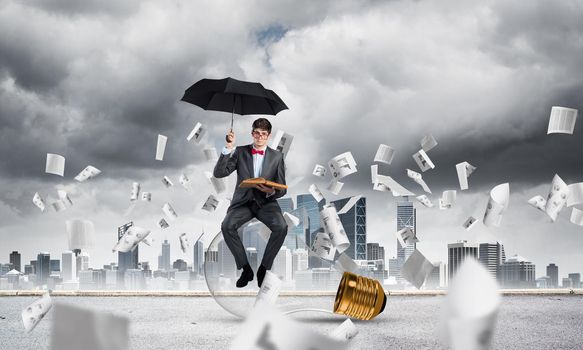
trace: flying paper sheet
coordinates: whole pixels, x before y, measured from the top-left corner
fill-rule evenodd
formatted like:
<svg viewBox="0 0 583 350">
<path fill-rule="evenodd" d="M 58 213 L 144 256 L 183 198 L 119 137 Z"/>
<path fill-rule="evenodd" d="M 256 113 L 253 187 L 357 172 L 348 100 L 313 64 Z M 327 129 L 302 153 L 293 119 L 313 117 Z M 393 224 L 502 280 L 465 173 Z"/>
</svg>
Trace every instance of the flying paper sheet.
<svg viewBox="0 0 583 350">
<path fill-rule="evenodd" d="M 51 340 L 50 350 L 130 350 L 129 319 L 115 315 L 110 312 L 96 311 L 62 303 L 56 303 L 53 316 Z"/>
<path fill-rule="evenodd" d="M 571 222 L 577 225 L 582 226 L 583 226 L 583 211 L 573 207 L 570 219 Z"/>
<path fill-rule="evenodd" d="M 44 293 L 42 297 L 36 300 L 25 308 L 21 313 L 23 323 L 25 330 L 27 333 L 31 332 L 44 317 L 48 313 L 52 306 L 52 300 L 49 293 Z"/>
<path fill-rule="evenodd" d="M 66 229 L 68 234 L 69 250 L 79 249 L 84 250 L 93 248 L 95 243 L 95 239 L 94 226 L 92 222 L 88 220 L 74 219 L 76 220 L 66 220 Z"/>
<path fill-rule="evenodd" d="M 486 226 L 494 226 L 499 227 L 501 222 L 503 213 L 508 206 L 509 198 L 509 183 L 505 183 L 495 186 L 490 192 L 490 198 L 484 215 L 483 222 Z"/>
<path fill-rule="evenodd" d="M 548 128 L 547 134 L 556 133 L 560 133 L 573 134 L 574 129 L 576 121 L 578 111 L 575 109 L 568 108 L 556 106 L 552 106 L 551 113 Z"/>
<path fill-rule="evenodd" d="M 169 227 L 169 225 L 167 221 L 163 218 L 158 221 L 158 225 L 161 229 L 165 229 Z"/>
<path fill-rule="evenodd" d="M 559 213 L 567 202 L 567 198 L 569 197 L 569 188 L 565 182 L 558 176 L 560 175 L 555 174 L 554 179 L 553 177 L 551 188 L 548 195 L 546 204 L 545 211 L 554 223 Z"/>
<path fill-rule="evenodd" d="M 321 192 L 318 187 L 314 184 L 311 184 L 309 187 L 309 191 L 312 196 L 314 197 L 317 202 L 321 202 L 324 198 L 323 194 Z"/>
<path fill-rule="evenodd" d="M 142 201 L 146 201 L 150 202 L 151 200 L 151 193 L 149 192 L 142 192 L 142 196 L 141 197 Z"/>
<path fill-rule="evenodd" d="M 67 192 L 63 190 L 57 190 L 58 195 L 60 200 L 64 203 L 66 204 L 67 202 L 71 207 L 73 204 L 73 203 L 69 196 Z"/>
<path fill-rule="evenodd" d="M 342 273 L 345 272 L 350 272 L 355 274 L 359 274 L 359 270 L 357 265 L 352 258 L 350 258 L 344 251 L 337 259 L 334 263 L 336 270 Z"/>
<path fill-rule="evenodd" d="M 186 190 L 186 191 L 190 192 L 192 189 L 191 181 L 190 180 L 185 174 L 181 174 L 179 178 L 179 182 Z"/>
<path fill-rule="evenodd" d="M 388 164 L 392 164 L 391 163 L 395 155 L 395 149 L 389 146 L 384 144 L 380 144 L 378 148 L 374 158 L 374 162 L 380 162 Z"/>
<path fill-rule="evenodd" d="M 327 233 L 323 232 L 319 232 L 317 233 L 310 251 L 313 255 L 326 260 L 333 261 L 335 255 L 336 249 L 335 249 L 331 240 Z"/>
<path fill-rule="evenodd" d="M 347 249 L 350 245 L 350 242 L 340 219 L 337 213 L 335 206 L 331 204 L 323 205 L 323 208 L 320 212 L 322 226 L 338 252 L 341 253 Z"/>
<path fill-rule="evenodd" d="M 45 203 L 41 196 L 36 192 L 33 197 L 33 202 L 43 213 L 45 210 Z"/>
<path fill-rule="evenodd" d="M 133 182 L 132 185 L 132 189 L 130 197 L 130 201 L 132 201 L 132 202 L 137 200 L 140 192 L 140 184 L 137 182 Z"/>
<path fill-rule="evenodd" d="M 432 202 L 430 200 L 426 195 L 419 195 L 421 196 L 417 196 L 416 199 L 425 206 L 430 208 L 434 206 Z"/>
<path fill-rule="evenodd" d="M 193 129 L 187 137 L 187 141 L 195 140 L 193 141 L 198 144 L 199 143 L 206 132 L 206 127 L 205 127 L 199 122 L 197 122 Z"/>
<path fill-rule="evenodd" d="M 528 203 L 534 207 L 544 212 L 545 212 L 546 204 L 546 199 L 539 195 L 537 195 L 528 200 Z"/>
<path fill-rule="evenodd" d="M 423 172 L 428 171 L 427 170 L 435 168 L 435 166 L 428 156 L 423 150 L 420 150 L 412 156 L 415 161 L 421 170 Z"/>
<path fill-rule="evenodd" d="M 268 270 L 265 275 L 263 282 L 259 291 L 256 297 L 255 305 L 256 304 L 264 302 L 275 305 L 277 299 L 279 295 L 283 281 L 279 279 L 277 275 Z"/>
<path fill-rule="evenodd" d="M 218 160 L 218 155 L 216 149 L 217 148 L 205 148 L 204 150 L 203 148 L 203 152 L 207 161 L 214 161 Z"/>
<path fill-rule="evenodd" d="M 335 195 L 338 195 L 340 192 L 344 184 L 345 183 L 340 182 L 336 180 L 330 180 L 332 181 L 328 184 L 326 189 Z"/>
<path fill-rule="evenodd" d="M 434 267 L 432 263 L 428 260 L 416 249 L 406 261 L 402 267 L 401 276 L 406 280 L 412 284 L 418 289 L 424 284 L 425 280 L 433 270 Z"/>
<path fill-rule="evenodd" d="M 333 158 L 328 162 L 328 166 L 331 174 L 334 179 L 338 180 L 344 177 L 357 172 L 356 163 L 351 153 L 352 152 L 345 152 Z"/>
<path fill-rule="evenodd" d="M 186 233 L 181 233 L 179 237 L 180 244 L 181 250 L 184 252 L 182 253 L 186 253 L 190 246 L 188 238 Z"/>
<path fill-rule="evenodd" d="M 279 130 L 274 134 L 276 135 L 272 138 L 271 147 L 272 148 L 279 151 L 283 154 L 284 159 L 285 159 L 288 153 L 294 137 L 291 135 L 281 130 Z"/>
<path fill-rule="evenodd" d="M 488 271 L 475 259 L 465 259 L 450 284 L 445 300 L 444 314 L 446 322 L 445 326 L 451 348 L 455 350 L 485 350 L 490 349 L 498 311 L 501 299 L 498 293 L 499 285 Z"/>
<path fill-rule="evenodd" d="M 336 328 L 330 335 L 331 338 L 338 340 L 347 342 L 354 338 L 358 333 L 358 331 L 353 323 L 350 319 L 346 319 L 343 323 Z"/>
<path fill-rule="evenodd" d="M 316 164 L 314 169 L 313 171 L 313 175 L 321 177 L 324 177 L 326 173 L 326 168 L 323 166 L 319 164 Z"/>
<path fill-rule="evenodd" d="M 423 179 L 421 174 L 416 172 L 409 169 L 405 169 L 407 170 L 407 176 L 410 178 L 422 187 L 425 192 L 432 193 L 431 191 Z"/>
<path fill-rule="evenodd" d="M 45 172 L 48 173 L 57 175 L 61 176 L 64 176 L 65 160 L 66 159 L 62 156 L 57 154 L 47 153 L 46 159 L 46 163 Z"/>
<path fill-rule="evenodd" d="M 168 188 L 173 186 L 173 184 L 171 180 L 168 178 L 170 177 L 164 176 L 162 180 L 162 182 L 165 186 L 166 187 Z"/>
<path fill-rule="evenodd" d="M 170 204 L 169 203 L 165 203 L 162 208 L 163 211 L 167 218 L 171 221 L 173 221 L 177 219 L 177 214 Z"/>
<path fill-rule="evenodd" d="M 226 179 L 228 178 L 217 178 L 212 175 L 213 174 L 205 170 L 205 175 L 208 181 L 211 185 L 212 186 L 214 191 L 217 195 L 225 191 L 226 189 Z"/>
<path fill-rule="evenodd" d="M 456 190 L 447 190 L 442 193 L 442 197 L 439 201 L 439 208 L 442 209 L 449 209 L 455 204 L 456 198 L 456 194 L 457 194 Z"/>
<path fill-rule="evenodd" d="M 272 305 L 268 303 L 258 303 L 249 315 L 239 331 L 239 334 L 235 337 L 230 346 L 231 350 L 342 350 L 348 349 L 348 342 L 344 341 L 340 341 L 324 335 L 315 332 L 309 327 L 288 318 L 280 314 L 278 310 Z"/>
<path fill-rule="evenodd" d="M 468 189 L 468 178 L 477 168 L 471 165 L 471 164 L 466 161 L 464 161 L 464 162 L 456 164 L 456 168 L 458 179 L 460 186 L 461 190 L 465 190 Z"/>
<path fill-rule="evenodd" d="M 394 197 L 399 196 L 414 196 L 415 194 L 411 192 L 402 186 L 397 182 L 389 176 L 381 175 L 376 175 L 376 181 L 373 186 L 373 190 L 382 191 L 390 190 Z M 382 184 L 383 186 L 378 185 Z"/>
<path fill-rule="evenodd" d="M 204 204 L 203 203 L 202 209 L 209 212 L 214 212 L 217 208 L 219 204 L 219 200 L 213 195 L 211 193 L 207 199 Z"/>
<path fill-rule="evenodd" d="M 284 219 L 286 222 L 289 228 L 298 226 L 300 222 L 300 219 L 297 217 L 293 215 L 288 212 L 284 212 L 283 215 Z"/>
<path fill-rule="evenodd" d="M 55 200 L 51 202 L 51 205 L 56 212 L 58 212 L 66 210 L 66 208 L 65 203 L 61 200 Z"/>
<path fill-rule="evenodd" d="M 101 172 L 100 170 L 90 165 L 89 165 L 80 172 L 74 179 L 79 182 L 83 182 L 100 174 Z"/>
<path fill-rule="evenodd" d="M 418 239 L 415 234 L 415 233 L 411 227 L 405 227 L 395 233 L 395 235 L 403 248 L 409 244 L 415 243 L 420 241 Z"/>
<path fill-rule="evenodd" d="M 569 207 L 575 205 L 577 205 L 583 203 L 583 182 L 578 183 L 572 184 L 568 186 L 568 192 L 569 194 L 567 200 L 567 206 Z"/>
<path fill-rule="evenodd" d="M 162 161 L 164 157 L 165 150 L 167 141 L 167 137 L 159 134 L 158 136 L 156 152 L 156 160 Z"/>
<path fill-rule="evenodd" d="M 478 221 L 477 220 L 477 219 L 472 216 L 471 216 L 464 222 L 463 226 L 466 231 L 468 231 L 476 225 Z"/>
<path fill-rule="evenodd" d="M 339 215 L 347 213 L 362 197 L 362 195 L 358 195 L 350 198 L 342 208 L 338 212 Z"/>
<path fill-rule="evenodd" d="M 375 165 L 371 165 L 371 181 L 374 185 L 375 182 L 377 182 L 378 170 L 378 166 L 376 163 Z"/>
<path fill-rule="evenodd" d="M 114 252 L 126 252 L 133 251 L 138 245 L 142 241 L 151 233 L 151 231 L 140 227 L 134 226 L 130 226 L 125 232 L 116 244 L 112 250 Z"/>
<path fill-rule="evenodd" d="M 438 144 L 433 135 L 429 134 L 427 135 L 425 135 L 420 142 L 421 146 L 423 151 L 427 152 L 432 149 Z"/>
</svg>

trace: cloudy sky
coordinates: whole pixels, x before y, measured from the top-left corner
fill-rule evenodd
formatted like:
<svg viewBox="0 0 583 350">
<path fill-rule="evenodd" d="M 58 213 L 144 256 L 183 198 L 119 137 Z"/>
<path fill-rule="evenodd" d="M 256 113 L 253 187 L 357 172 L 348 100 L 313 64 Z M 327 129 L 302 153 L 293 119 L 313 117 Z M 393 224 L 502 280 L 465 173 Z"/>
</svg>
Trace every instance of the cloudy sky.
<svg viewBox="0 0 583 350">
<path fill-rule="evenodd" d="M 65 220 L 84 218 L 95 223 L 97 243 L 90 253 L 92 267 L 118 260 L 111 252 L 118 226 L 130 220 L 153 231 L 154 247 L 140 246 L 140 260 L 156 265 L 162 239 L 172 243 L 172 260 L 182 258 L 192 263 L 191 253 L 181 255 L 177 237 L 182 231 L 194 235 L 205 228 L 207 244 L 219 229 L 226 207 L 211 215 L 196 209 L 212 191 L 203 174 L 215 165 L 205 160 L 202 149 L 207 146 L 220 148 L 231 117 L 226 113 L 207 111 L 180 101 L 185 89 L 199 79 L 231 77 L 260 82 L 277 92 L 290 108 L 270 118 L 274 126 L 295 136 L 287 161 L 287 181 L 301 181 L 290 190 L 291 195 L 305 193 L 312 182 L 323 188 L 329 180 L 310 175 L 314 166 L 348 150 L 355 156 L 359 172 L 344 179 L 345 185 L 339 196 L 323 191 L 329 201 L 361 193 L 367 198 L 368 240 L 386 246 L 388 258 L 396 254 L 396 198 L 389 193 L 371 191 L 370 166 L 379 143 L 387 144 L 398 150 L 392 165 L 380 165 L 380 173 L 389 175 L 418 195 L 423 189 L 406 177 L 406 168 L 420 172 L 411 156 L 420 148 L 419 139 L 431 132 L 440 144 L 428 153 L 437 168 L 423 173 L 435 203 L 443 190 L 458 189 L 457 204 L 451 209 L 426 208 L 416 203 L 419 249 L 434 261 L 447 261 L 447 244 L 464 239 L 474 242 L 501 241 L 508 255 L 518 254 L 537 264 L 537 277 L 545 275 L 545 266 L 552 262 L 559 265 L 561 278 L 570 272 L 583 272 L 583 228 L 569 222 L 571 208 L 565 208 L 555 223 L 525 202 L 537 193 L 546 198 L 554 173 L 570 184 L 583 181 L 581 156 L 583 128 L 576 124 L 574 135 L 546 134 L 551 106 L 582 107 L 583 5 L 577 1 L 484 2 L 480 1 L 249 1 L 243 5 L 235 1 L 91 1 L 54 0 L 22 1 L 0 0 L 0 263 L 6 263 L 11 250 L 20 251 L 26 264 L 42 250 L 58 256 L 68 248 Z M 489 228 L 480 223 L 467 233 L 461 226 L 469 215 L 482 218 L 492 186 L 510 182 L 511 200 L 500 228 Z M 56 199 L 56 188 L 66 188 L 75 204 L 64 212 L 40 211 L 31 203 L 34 192 Z M 46 152 L 66 156 L 65 177 L 44 173 Z M 155 228 L 164 202 L 171 202 L 181 219 L 164 231 Z M 134 180 L 153 195 L 152 203 L 140 202 L 128 216 L 129 196 Z M 478 168 L 469 178 L 470 190 L 460 191 L 454 165 L 466 160 Z M 249 144 L 252 116 L 236 117 L 238 144 Z M 80 184 L 72 178 L 89 163 L 102 170 L 101 176 Z M 201 144 L 187 143 L 186 137 L 197 121 L 210 129 Z M 163 163 L 155 160 L 157 134 L 169 136 Z M 190 194 L 177 183 L 182 172 L 198 183 Z M 168 190 L 161 183 L 165 174 L 178 185 Z"/>
</svg>

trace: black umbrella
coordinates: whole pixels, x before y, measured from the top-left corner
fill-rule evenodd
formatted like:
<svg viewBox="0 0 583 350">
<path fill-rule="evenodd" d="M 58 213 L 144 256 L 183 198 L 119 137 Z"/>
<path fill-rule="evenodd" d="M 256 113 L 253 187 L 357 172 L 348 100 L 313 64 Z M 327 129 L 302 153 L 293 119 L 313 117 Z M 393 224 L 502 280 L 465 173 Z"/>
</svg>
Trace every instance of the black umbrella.
<svg viewBox="0 0 583 350">
<path fill-rule="evenodd" d="M 237 80 L 229 77 L 224 79 L 203 79 L 197 82 L 187 89 L 181 100 L 198 106 L 206 110 L 211 110 L 228 112 L 232 112 L 231 127 L 231 131 L 233 127 L 234 113 L 241 115 L 256 114 L 276 115 L 279 112 L 288 108 L 278 95 L 271 90 L 266 89 L 263 85 L 259 83 Z"/>
</svg>

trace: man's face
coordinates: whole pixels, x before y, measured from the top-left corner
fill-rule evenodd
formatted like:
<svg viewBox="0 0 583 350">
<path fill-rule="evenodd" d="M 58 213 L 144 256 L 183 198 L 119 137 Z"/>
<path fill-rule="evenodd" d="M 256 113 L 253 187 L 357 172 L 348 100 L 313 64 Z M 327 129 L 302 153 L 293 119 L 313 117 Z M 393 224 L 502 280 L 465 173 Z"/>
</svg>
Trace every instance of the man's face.
<svg viewBox="0 0 583 350">
<path fill-rule="evenodd" d="M 270 134 L 268 131 L 263 129 L 257 128 L 252 131 L 252 136 L 254 140 L 254 145 L 259 148 L 261 148 L 265 146 L 266 145 L 269 138 Z"/>
</svg>

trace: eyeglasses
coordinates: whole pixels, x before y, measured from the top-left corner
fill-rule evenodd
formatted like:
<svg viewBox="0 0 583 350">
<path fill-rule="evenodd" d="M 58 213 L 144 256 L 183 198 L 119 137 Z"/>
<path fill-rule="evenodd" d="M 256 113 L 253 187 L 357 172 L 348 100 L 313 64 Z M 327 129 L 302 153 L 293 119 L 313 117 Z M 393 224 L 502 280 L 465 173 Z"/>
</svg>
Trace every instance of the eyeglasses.
<svg viewBox="0 0 583 350">
<path fill-rule="evenodd" d="M 253 131 L 252 134 L 253 137 L 263 139 L 267 139 L 270 133 L 266 132 Z"/>
</svg>

